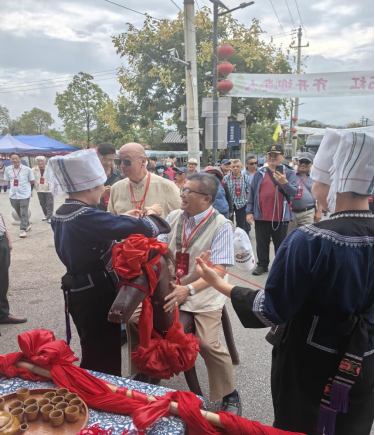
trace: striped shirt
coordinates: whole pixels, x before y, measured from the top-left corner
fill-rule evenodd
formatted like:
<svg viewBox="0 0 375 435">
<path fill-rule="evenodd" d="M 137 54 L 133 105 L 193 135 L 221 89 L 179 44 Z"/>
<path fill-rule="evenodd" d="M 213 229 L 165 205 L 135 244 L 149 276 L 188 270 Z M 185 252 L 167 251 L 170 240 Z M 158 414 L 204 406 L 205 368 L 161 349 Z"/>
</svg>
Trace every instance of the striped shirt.
<svg viewBox="0 0 375 435">
<path fill-rule="evenodd" d="M 248 176 L 241 174 L 239 178 L 235 178 L 231 175 L 233 174 L 229 174 L 224 177 L 223 181 L 227 186 L 233 202 L 237 209 L 241 208 L 245 206 L 247 202 L 246 196 L 250 191 L 250 187 L 251 183 Z M 240 188 L 241 192 L 240 196 L 236 196 L 236 188 Z"/>
<path fill-rule="evenodd" d="M 2 236 L 6 234 L 6 229 L 3 219 L 3 218 L 0 214 L 0 236 Z"/>
<path fill-rule="evenodd" d="M 234 266 L 234 244 L 233 240 L 234 236 L 234 232 L 232 224 L 228 220 L 219 230 L 213 239 L 210 250 L 211 254 L 210 258 L 214 265 L 219 265 Z M 201 213 L 191 217 L 190 218 L 188 213 L 184 213 L 183 215 L 186 219 L 185 235 L 187 239 L 191 233 L 198 224 L 209 214 L 211 207 L 208 208 L 208 209 Z M 160 234 L 157 239 L 161 242 L 168 243 L 169 234 Z M 170 213 L 165 220 L 170 224 L 171 215 Z"/>
</svg>

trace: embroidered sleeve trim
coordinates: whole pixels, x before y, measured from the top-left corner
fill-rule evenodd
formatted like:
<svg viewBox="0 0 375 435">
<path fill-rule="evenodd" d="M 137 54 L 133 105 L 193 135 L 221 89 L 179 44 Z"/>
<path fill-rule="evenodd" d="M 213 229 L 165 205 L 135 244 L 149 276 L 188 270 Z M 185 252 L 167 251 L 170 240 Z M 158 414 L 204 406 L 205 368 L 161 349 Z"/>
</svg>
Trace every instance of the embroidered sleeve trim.
<svg viewBox="0 0 375 435">
<path fill-rule="evenodd" d="M 69 214 L 65 215 L 59 215 L 55 213 L 53 216 L 54 219 L 63 222 L 70 221 L 74 219 L 80 215 L 92 209 L 89 207 L 83 207 Z"/>
<path fill-rule="evenodd" d="M 253 312 L 258 318 L 265 326 L 273 327 L 277 326 L 265 317 L 264 310 L 265 292 L 263 291 L 259 291 L 255 297 L 254 299 L 253 306 Z"/>
<path fill-rule="evenodd" d="M 374 245 L 374 238 L 366 236 L 360 237 L 344 236 L 332 231 L 325 229 L 319 228 L 312 224 L 298 228 L 302 231 L 314 237 L 320 237 L 338 245 L 343 246 L 354 248 L 365 247 Z"/>
<path fill-rule="evenodd" d="M 154 224 L 153 220 L 146 216 L 144 218 L 150 225 L 152 229 L 152 234 L 151 238 L 156 238 L 159 234 L 159 230 L 155 223 Z"/>
</svg>

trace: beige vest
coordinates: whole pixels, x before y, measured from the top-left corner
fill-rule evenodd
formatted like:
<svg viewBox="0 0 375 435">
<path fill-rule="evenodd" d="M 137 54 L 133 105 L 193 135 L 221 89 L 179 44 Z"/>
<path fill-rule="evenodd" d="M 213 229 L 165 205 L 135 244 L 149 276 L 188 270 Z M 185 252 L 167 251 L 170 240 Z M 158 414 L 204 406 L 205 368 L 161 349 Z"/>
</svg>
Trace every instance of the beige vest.
<svg viewBox="0 0 375 435">
<path fill-rule="evenodd" d="M 41 174 L 41 173 L 38 167 L 34 167 L 33 170 L 35 178 L 34 185 L 35 191 L 38 192 L 50 192 L 50 189 L 49 184 L 46 178 L 46 170 L 45 168 L 44 175 L 44 184 L 40 184 Z"/>
<path fill-rule="evenodd" d="M 199 279 L 195 266 L 195 260 L 201 253 L 211 249 L 212 241 L 219 230 L 228 220 L 215 210 L 208 219 L 197 231 L 190 241 L 184 252 L 190 253 L 189 262 L 189 273 L 181 278 L 181 285 L 189 284 Z M 213 288 L 208 288 L 188 297 L 186 302 L 181 307 L 181 311 L 198 312 L 207 312 L 222 309 L 226 301 L 226 297 Z M 171 231 L 169 235 L 168 242 L 169 248 L 172 252 L 174 257 L 181 247 L 180 243 L 182 238 L 183 224 L 182 210 L 177 210 L 172 212 L 170 221 Z"/>
</svg>

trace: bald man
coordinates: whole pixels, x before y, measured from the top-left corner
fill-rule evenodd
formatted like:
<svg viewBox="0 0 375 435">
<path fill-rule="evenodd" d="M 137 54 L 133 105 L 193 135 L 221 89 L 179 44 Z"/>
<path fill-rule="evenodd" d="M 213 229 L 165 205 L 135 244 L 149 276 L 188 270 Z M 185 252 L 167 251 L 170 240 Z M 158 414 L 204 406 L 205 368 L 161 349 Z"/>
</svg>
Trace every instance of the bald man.
<svg viewBox="0 0 375 435">
<path fill-rule="evenodd" d="M 119 166 L 126 179 L 120 181 L 113 185 L 111 190 L 111 194 L 108 206 L 108 211 L 119 215 L 132 210 L 137 209 L 141 211 L 156 204 L 160 204 L 161 208 L 161 215 L 164 219 L 170 212 L 180 208 L 181 202 L 179 191 L 175 184 L 161 177 L 147 171 L 147 158 L 143 146 L 137 143 L 129 143 L 122 146 L 119 151 L 119 158 L 114 162 Z"/>
</svg>

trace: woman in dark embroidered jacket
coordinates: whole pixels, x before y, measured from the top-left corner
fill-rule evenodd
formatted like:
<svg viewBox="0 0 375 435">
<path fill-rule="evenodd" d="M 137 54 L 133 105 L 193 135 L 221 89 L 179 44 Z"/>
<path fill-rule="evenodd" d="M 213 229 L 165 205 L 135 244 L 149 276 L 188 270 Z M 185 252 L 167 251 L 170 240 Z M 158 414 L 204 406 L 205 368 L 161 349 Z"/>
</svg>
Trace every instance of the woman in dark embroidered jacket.
<svg viewBox="0 0 375 435">
<path fill-rule="evenodd" d="M 374 265 L 374 217 L 368 208 L 368 195 L 373 194 L 374 148 L 373 136 L 342 131 L 328 130 L 315 160 L 312 176 L 315 180 L 314 194 L 324 209 L 334 212 L 328 220 L 294 230 L 285 240 L 278 251 L 267 281 L 265 291 L 233 286 L 222 281 L 210 266 L 208 253 L 202 254 L 197 260 L 198 274 L 216 289 L 230 297 L 234 308 L 245 328 L 272 327 L 266 338 L 274 345 L 272 357 L 271 386 L 275 416 L 274 427 L 314 435 L 320 433 L 329 435 L 365 435 L 370 433 L 373 421 L 374 403 L 373 388 L 374 382 L 373 335 Z"/>
</svg>

